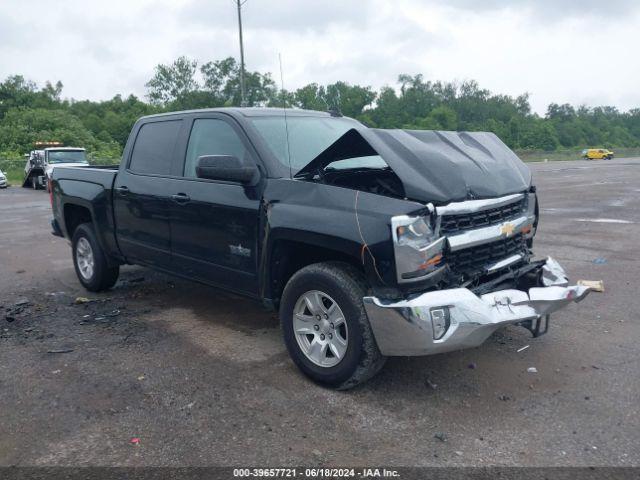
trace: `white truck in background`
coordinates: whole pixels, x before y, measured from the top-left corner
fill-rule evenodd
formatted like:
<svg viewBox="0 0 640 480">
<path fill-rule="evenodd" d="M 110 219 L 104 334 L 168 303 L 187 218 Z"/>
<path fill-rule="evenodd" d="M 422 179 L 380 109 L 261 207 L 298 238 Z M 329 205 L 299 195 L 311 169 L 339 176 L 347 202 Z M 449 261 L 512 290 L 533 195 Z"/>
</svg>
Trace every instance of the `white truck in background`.
<svg viewBox="0 0 640 480">
<path fill-rule="evenodd" d="M 42 188 L 46 188 L 54 167 L 61 166 L 69 166 L 88 165 L 85 149 L 76 147 L 63 147 L 61 142 L 36 142 L 34 146 L 37 148 L 24 156 L 28 158 L 25 167 L 25 176 L 23 182 L 23 187 L 30 187 L 36 190 Z"/>
</svg>

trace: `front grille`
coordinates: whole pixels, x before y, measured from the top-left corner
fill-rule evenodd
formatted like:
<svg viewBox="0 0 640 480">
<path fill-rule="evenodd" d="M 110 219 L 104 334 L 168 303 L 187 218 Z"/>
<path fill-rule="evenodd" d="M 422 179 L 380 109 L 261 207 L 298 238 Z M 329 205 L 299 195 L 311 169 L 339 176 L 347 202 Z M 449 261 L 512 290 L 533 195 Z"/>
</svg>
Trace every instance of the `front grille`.
<svg viewBox="0 0 640 480">
<path fill-rule="evenodd" d="M 441 219 L 440 232 L 444 235 L 466 230 L 474 229 L 501 223 L 522 213 L 524 206 L 525 199 L 502 206 L 468 214 L 443 215 Z"/>
<path fill-rule="evenodd" d="M 478 273 L 484 273 L 485 267 L 511 256 L 524 251 L 526 246 L 524 238 L 521 234 L 514 237 L 480 245 L 449 253 L 446 258 L 449 265 L 453 273 L 467 277 L 471 276 Z"/>
</svg>

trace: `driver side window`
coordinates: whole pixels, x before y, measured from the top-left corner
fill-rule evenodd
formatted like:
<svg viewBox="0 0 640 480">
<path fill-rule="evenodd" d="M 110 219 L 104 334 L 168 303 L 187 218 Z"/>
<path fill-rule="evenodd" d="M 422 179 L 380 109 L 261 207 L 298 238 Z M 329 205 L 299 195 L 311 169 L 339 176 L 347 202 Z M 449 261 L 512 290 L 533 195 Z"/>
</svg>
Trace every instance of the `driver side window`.
<svg viewBox="0 0 640 480">
<path fill-rule="evenodd" d="M 248 160 L 248 153 L 242 140 L 231 126 L 227 122 L 217 119 L 196 119 L 193 124 L 188 145 L 184 170 L 184 177 L 191 178 L 197 178 L 196 169 L 198 158 L 204 155 L 231 155 L 236 157 L 241 160 Z"/>
</svg>

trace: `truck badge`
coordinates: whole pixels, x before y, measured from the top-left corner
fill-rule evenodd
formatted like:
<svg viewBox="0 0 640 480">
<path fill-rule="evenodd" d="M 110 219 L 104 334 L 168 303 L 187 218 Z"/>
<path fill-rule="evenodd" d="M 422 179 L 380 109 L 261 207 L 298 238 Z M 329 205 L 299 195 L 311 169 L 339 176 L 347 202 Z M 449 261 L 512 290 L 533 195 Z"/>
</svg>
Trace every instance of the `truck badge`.
<svg viewBox="0 0 640 480">
<path fill-rule="evenodd" d="M 501 234 L 507 237 L 511 236 L 513 234 L 515 226 L 511 223 L 506 223 L 501 226 L 500 230 Z"/>
</svg>

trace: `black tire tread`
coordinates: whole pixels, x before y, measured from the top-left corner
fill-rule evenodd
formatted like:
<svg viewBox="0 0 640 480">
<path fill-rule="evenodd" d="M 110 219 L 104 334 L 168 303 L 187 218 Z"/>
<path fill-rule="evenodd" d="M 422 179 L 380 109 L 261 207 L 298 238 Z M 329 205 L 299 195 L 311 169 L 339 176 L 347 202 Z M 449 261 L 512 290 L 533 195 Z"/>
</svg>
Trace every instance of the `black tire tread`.
<svg viewBox="0 0 640 480">
<path fill-rule="evenodd" d="M 89 291 L 96 292 L 107 290 L 114 286 L 117 281 L 119 274 L 119 266 L 110 266 L 108 262 L 105 254 L 97 240 L 92 224 L 88 223 L 83 223 L 78 226 L 73 233 L 72 238 L 72 257 L 77 276 L 81 284 Z M 78 271 L 75 255 L 75 247 L 79 238 L 85 236 L 91 245 L 94 255 L 95 269 L 94 278 L 89 282 L 84 279 Z"/>
<path fill-rule="evenodd" d="M 362 351 L 357 366 L 350 376 L 339 384 L 330 386 L 339 390 L 346 390 L 354 387 L 372 378 L 385 365 L 386 357 L 381 354 L 376 343 L 362 300 L 368 289 L 361 272 L 351 265 L 341 262 L 331 261 L 308 265 L 294 274 L 287 284 L 283 293 L 283 299 L 287 296 L 288 292 L 301 276 L 314 275 L 319 275 L 328 279 L 349 298 L 359 313 L 356 319 L 359 325 L 362 338 Z M 283 318 L 281 310 L 281 319 Z"/>
</svg>

